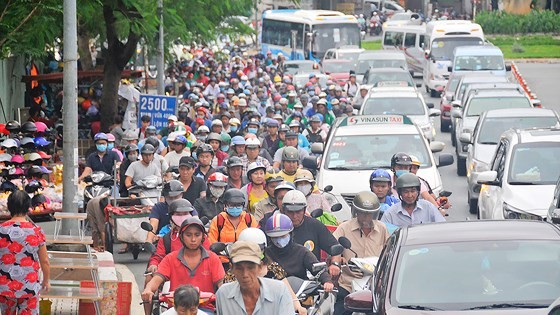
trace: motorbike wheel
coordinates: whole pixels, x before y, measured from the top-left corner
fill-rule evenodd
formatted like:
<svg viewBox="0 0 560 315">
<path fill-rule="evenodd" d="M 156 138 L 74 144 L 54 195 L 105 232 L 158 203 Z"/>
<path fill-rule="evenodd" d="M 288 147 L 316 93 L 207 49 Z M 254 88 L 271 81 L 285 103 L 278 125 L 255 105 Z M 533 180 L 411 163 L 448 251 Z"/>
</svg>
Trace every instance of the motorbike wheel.
<svg viewBox="0 0 560 315">
<path fill-rule="evenodd" d="M 105 250 L 106 250 L 112 254 L 113 252 L 113 239 L 112 228 L 111 224 L 107 222 L 106 224 L 105 222 Z"/>
<path fill-rule="evenodd" d="M 134 246 L 133 244 L 131 250 L 133 257 L 134 258 L 132 259 L 137 260 L 140 252 L 140 246 L 136 244 Z"/>
</svg>

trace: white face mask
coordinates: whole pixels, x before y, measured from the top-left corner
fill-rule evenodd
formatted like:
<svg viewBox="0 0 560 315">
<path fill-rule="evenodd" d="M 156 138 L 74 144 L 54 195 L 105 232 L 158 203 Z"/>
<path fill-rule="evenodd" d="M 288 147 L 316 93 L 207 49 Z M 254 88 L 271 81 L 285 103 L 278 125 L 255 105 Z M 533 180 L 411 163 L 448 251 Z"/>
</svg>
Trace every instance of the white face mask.
<svg viewBox="0 0 560 315">
<path fill-rule="evenodd" d="M 287 234 L 287 235 L 280 237 L 271 238 L 271 240 L 274 245 L 279 248 L 283 248 L 287 246 L 289 244 L 290 240 L 290 234 Z"/>
<path fill-rule="evenodd" d="M 307 196 L 311 193 L 312 189 L 313 188 L 311 184 L 307 183 L 306 184 L 298 185 L 296 188 L 297 190 L 301 192 L 306 196 Z"/>
</svg>

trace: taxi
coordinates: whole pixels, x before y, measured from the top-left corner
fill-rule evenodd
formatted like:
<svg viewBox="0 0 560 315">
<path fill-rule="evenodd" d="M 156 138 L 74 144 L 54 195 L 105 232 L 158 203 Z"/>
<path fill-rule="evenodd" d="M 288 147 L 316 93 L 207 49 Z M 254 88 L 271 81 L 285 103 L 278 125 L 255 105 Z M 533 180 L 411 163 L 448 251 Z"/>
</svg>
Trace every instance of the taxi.
<svg viewBox="0 0 560 315">
<path fill-rule="evenodd" d="M 341 211 L 334 213 L 341 222 L 352 217 L 350 209 L 354 197 L 357 192 L 370 189 L 369 184 L 369 178 L 373 170 L 379 168 L 390 169 L 392 155 L 398 152 L 405 152 L 416 156 L 421 162 L 421 166 L 417 174 L 428 181 L 437 196 L 442 189 L 442 181 L 437 167 L 453 164 L 453 158 L 451 154 L 441 153 L 437 162 L 432 153 L 443 151 L 445 144 L 437 141 L 428 142 L 422 131 L 409 117 L 402 115 L 364 115 L 339 118 L 333 125 L 324 148 L 320 145 L 313 145 L 312 152 L 321 156 L 310 156 L 303 161 L 304 167 L 313 170 L 318 171 L 317 182 L 318 187 L 333 186 L 332 193 L 344 207 Z"/>
</svg>

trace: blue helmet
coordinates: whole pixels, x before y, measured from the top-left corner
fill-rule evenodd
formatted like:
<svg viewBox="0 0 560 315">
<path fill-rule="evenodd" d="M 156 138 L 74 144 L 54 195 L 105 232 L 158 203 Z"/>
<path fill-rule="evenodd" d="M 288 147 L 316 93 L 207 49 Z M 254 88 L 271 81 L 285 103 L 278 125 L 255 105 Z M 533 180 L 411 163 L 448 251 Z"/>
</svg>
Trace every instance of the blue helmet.
<svg viewBox="0 0 560 315">
<path fill-rule="evenodd" d="M 374 182 L 384 182 L 391 183 L 391 177 L 389 173 L 389 172 L 383 169 L 377 169 L 373 171 L 370 177 L 370 185 Z"/>
<path fill-rule="evenodd" d="M 106 134 L 102 132 L 95 134 L 94 138 L 94 142 L 98 142 L 96 141 L 103 140 L 108 141 L 108 138 Z"/>
<path fill-rule="evenodd" d="M 231 141 L 231 145 L 245 145 L 245 139 L 241 136 L 234 136 Z"/>
</svg>

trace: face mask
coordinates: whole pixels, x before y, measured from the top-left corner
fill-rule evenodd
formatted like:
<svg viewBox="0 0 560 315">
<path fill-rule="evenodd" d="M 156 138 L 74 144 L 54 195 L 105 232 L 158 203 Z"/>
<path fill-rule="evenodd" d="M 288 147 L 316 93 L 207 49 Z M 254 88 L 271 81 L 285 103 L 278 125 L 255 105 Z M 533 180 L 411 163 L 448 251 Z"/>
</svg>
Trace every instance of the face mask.
<svg viewBox="0 0 560 315">
<path fill-rule="evenodd" d="M 107 147 L 109 149 L 107 150 L 112 150 L 114 147 L 114 143 L 109 143 Z"/>
<path fill-rule="evenodd" d="M 407 170 L 397 170 L 396 172 L 395 170 L 395 174 L 398 178 L 399 177 L 404 174 L 409 173 L 409 171 Z"/>
<path fill-rule="evenodd" d="M 210 192 L 215 198 L 219 198 L 220 197 L 224 194 L 225 188 L 226 187 L 216 187 L 211 185 L 210 188 Z"/>
<path fill-rule="evenodd" d="M 288 233 L 287 235 L 280 237 L 271 238 L 272 243 L 277 247 L 279 248 L 283 248 L 287 246 L 289 244 L 290 240 L 290 236 Z"/>
<path fill-rule="evenodd" d="M 312 185 L 310 184 L 302 184 L 304 185 L 300 185 L 296 186 L 296 189 L 301 192 L 306 196 L 307 196 L 311 193 L 312 187 Z"/>
<path fill-rule="evenodd" d="M 96 147 L 97 151 L 102 152 L 108 151 L 107 150 L 107 145 L 105 144 L 97 144 Z"/>
<path fill-rule="evenodd" d="M 171 219 L 176 226 L 179 227 L 180 227 L 185 220 L 193 216 L 189 215 L 191 214 L 187 214 L 185 215 L 172 215 L 172 217 Z"/>
<path fill-rule="evenodd" d="M 229 146 L 222 146 L 221 149 L 221 151 L 226 152 L 228 152 L 229 148 Z"/>
<path fill-rule="evenodd" d="M 237 126 L 233 126 L 233 124 L 230 128 L 230 129 L 232 132 L 236 132 L 238 129 L 238 127 Z"/>
<path fill-rule="evenodd" d="M 237 206 L 233 207 L 231 206 L 226 208 L 226 212 L 230 215 L 234 217 L 236 217 L 240 216 L 243 210 L 243 207 L 241 206 Z"/>
<path fill-rule="evenodd" d="M 198 140 L 200 140 L 202 142 L 206 142 L 207 136 L 198 136 Z"/>
<path fill-rule="evenodd" d="M 257 134 L 258 129 L 256 128 L 248 128 L 248 132 L 253 134 Z"/>
<path fill-rule="evenodd" d="M 138 154 L 129 154 L 128 157 L 129 160 L 132 161 L 137 161 L 138 159 Z"/>
</svg>

